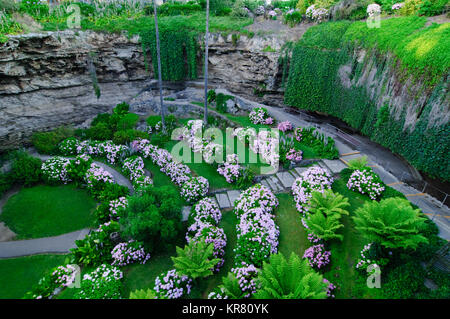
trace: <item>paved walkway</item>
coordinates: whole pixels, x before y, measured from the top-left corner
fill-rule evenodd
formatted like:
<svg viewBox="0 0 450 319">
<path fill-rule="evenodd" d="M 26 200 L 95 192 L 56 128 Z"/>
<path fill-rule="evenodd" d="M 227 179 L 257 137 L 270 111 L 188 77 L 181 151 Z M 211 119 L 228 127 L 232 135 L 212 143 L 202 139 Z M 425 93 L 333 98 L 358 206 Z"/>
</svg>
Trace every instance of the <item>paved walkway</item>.
<svg viewBox="0 0 450 319">
<path fill-rule="evenodd" d="M 401 176 L 409 167 L 387 150 L 382 149 L 374 143 L 363 137 L 357 137 L 346 134 L 337 128 L 327 123 L 312 123 L 310 117 L 304 113 L 294 114 L 288 109 L 268 106 L 237 96 L 230 92 L 224 89 L 216 89 L 217 93 L 222 93 L 236 96 L 238 103 L 243 107 L 250 111 L 253 107 L 261 106 L 265 107 L 268 111 L 270 115 L 279 121 L 284 121 L 288 120 L 296 126 L 314 126 L 322 133 L 333 138 L 340 155 L 340 160 L 344 165 L 350 159 L 365 156 L 369 159 L 369 164 L 385 183 L 403 193 L 409 200 L 420 208 L 429 218 L 435 222 L 439 229 L 439 236 L 446 240 L 450 240 L 450 209 L 446 206 L 439 203 L 435 198 L 412 187 L 402 182 L 398 176 Z M 320 165 L 331 166 L 335 165 L 339 170 L 338 162 L 324 160 L 319 162 Z"/>
<path fill-rule="evenodd" d="M 76 248 L 75 240 L 79 240 L 84 238 L 89 233 L 89 229 L 84 229 L 58 236 L 33 239 L 4 242 L 0 242 L 0 258 L 11 258 L 44 253 L 68 253 L 70 248 Z"/>
</svg>

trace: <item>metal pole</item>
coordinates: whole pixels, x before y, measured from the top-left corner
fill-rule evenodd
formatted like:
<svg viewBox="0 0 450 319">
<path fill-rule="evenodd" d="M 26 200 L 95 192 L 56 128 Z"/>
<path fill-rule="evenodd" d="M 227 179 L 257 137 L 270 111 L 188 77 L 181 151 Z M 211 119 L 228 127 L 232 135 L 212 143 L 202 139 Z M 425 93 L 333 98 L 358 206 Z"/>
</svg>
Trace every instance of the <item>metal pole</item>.
<svg viewBox="0 0 450 319">
<path fill-rule="evenodd" d="M 207 119 L 208 107 L 207 103 L 208 85 L 208 47 L 209 27 L 209 0 L 207 0 L 206 13 L 206 24 L 205 45 L 205 50 L 204 71 L 204 75 L 205 79 L 204 88 L 204 124 L 206 127 L 207 123 Z"/>
<path fill-rule="evenodd" d="M 162 86 L 162 79 L 161 64 L 160 49 L 159 32 L 158 28 L 157 11 L 156 0 L 153 0 L 154 10 L 155 27 L 156 39 L 157 53 L 158 75 L 159 92 L 160 96 L 161 117 L 162 127 L 163 132 L 167 131 L 166 130 L 165 121 L 165 112 L 163 103 Z"/>
</svg>

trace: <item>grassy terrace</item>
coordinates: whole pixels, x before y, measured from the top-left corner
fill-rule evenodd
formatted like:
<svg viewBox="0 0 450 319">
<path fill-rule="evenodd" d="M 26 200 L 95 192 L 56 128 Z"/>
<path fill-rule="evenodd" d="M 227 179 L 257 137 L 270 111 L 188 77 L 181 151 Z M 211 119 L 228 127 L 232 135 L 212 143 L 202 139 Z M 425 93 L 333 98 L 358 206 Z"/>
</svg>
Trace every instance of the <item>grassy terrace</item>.
<svg viewBox="0 0 450 319">
<path fill-rule="evenodd" d="M 62 264 L 67 256 L 64 255 L 37 255 L 18 258 L 6 259 L 0 259 L 0 299 L 19 299 L 37 283 L 48 270 Z"/>
<path fill-rule="evenodd" d="M 88 194 L 86 190 L 78 189 L 73 185 L 50 186 L 44 185 L 40 185 L 30 188 L 24 188 L 17 194 L 12 196 L 5 205 L 0 216 L 0 221 L 2 221 L 13 231 L 17 234 L 18 239 L 26 239 L 60 235 L 66 233 L 92 226 L 93 218 L 92 213 L 96 205 L 96 201 Z"/>
</svg>

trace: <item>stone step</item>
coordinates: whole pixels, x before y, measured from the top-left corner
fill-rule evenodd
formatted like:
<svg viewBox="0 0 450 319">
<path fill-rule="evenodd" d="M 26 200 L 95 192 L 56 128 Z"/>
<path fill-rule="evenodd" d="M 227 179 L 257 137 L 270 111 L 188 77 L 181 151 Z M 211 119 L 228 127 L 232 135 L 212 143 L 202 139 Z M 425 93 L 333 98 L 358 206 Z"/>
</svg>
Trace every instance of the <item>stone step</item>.
<svg viewBox="0 0 450 319">
<path fill-rule="evenodd" d="M 299 176 L 302 176 L 300 175 L 310 167 L 295 167 L 294 169 L 297 173 Z"/>
<path fill-rule="evenodd" d="M 234 206 L 234 203 L 239 197 L 241 193 L 240 191 L 236 190 L 231 190 L 227 192 L 228 196 L 228 197 L 230 201 L 231 206 L 235 207 Z"/>
<path fill-rule="evenodd" d="M 282 186 L 280 181 L 275 176 L 271 176 L 267 178 L 268 183 L 271 185 L 273 191 L 275 192 L 282 191 L 284 190 L 283 186 Z"/>
<path fill-rule="evenodd" d="M 226 192 L 224 193 L 219 193 L 215 195 L 217 201 L 220 208 L 223 209 L 231 207 L 231 205 L 230 201 Z"/>
<path fill-rule="evenodd" d="M 289 172 L 285 171 L 286 172 L 278 172 L 276 175 L 281 182 L 284 188 L 291 188 L 293 183 L 295 179 Z"/>
<path fill-rule="evenodd" d="M 300 175 L 298 173 L 295 169 L 291 169 L 289 172 L 296 180 Z"/>
<path fill-rule="evenodd" d="M 348 167 L 340 160 L 334 160 L 322 159 L 323 162 L 331 173 L 334 174 L 338 174 L 339 172 Z"/>
<path fill-rule="evenodd" d="M 260 183 L 264 186 L 270 189 L 271 190 L 273 190 L 269 183 L 268 184 L 267 180 L 263 179 Z"/>
</svg>

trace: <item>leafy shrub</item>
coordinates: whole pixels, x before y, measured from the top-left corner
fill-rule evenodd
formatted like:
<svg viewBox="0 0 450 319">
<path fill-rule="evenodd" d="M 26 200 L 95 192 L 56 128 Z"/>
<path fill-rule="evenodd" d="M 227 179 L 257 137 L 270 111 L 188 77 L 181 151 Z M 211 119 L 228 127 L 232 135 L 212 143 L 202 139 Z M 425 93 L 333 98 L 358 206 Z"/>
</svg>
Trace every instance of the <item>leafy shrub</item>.
<svg viewBox="0 0 450 319">
<path fill-rule="evenodd" d="M 126 144 L 130 142 L 139 138 L 148 139 L 149 137 L 148 133 L 138 130 L 132 129 L 129 129 L 125 130 L 120 130 L 114 133 L 114 135 L 112 139 L 115 144 Z"/>
<path fill-rule="evenodd" d="M 189 15 L 191 14 L 202 10 L 202 8 L 199 4 L 191 3 L 182 3 L 176 2 L 170 3 L 166 2 L 161 5 L 157 8 L 157 12 L 159 16 L 166 16 L 185 15 Z"/>
<path fill-rule="evenodd" d="M 287 24 L 292 27 L 300 23 L 303 19 L 303 15 L 298 11 L 293 11 L 292 13 L 286 14 L 283 16 L 284 20 L 284 23 Z"/>
<path fill-rule="evenodd" d="M 229 99 L 233 99 L 233 97 L 229 95 L 226 95 L 222 93 L 218 93 L 216 96 L 216 110 L 222 113 L 226 113 L 227 111 L 227 103 L 226 103 Z"/>
<path fill-rule="evenodd" d="M 148 251 L 153 251 L 159 248 L 167 247 L 174 243 L 180 234 L 181 226 L 180 220 L 181 218 L 181 205 L 178 192 L 169 186 L 162 187 L 151 187 L 147 189 L 146 193 L 141 196 L 132 196 L 128 198 L 128 206 L 120 212 L 120 218 L 121 232 L 124 238 L 137 240 L 143 242 Z"/>
<path fill-rule="evenodd" d="M 81 285 L 81 289 L 77 292 L 76 297 L 80 299 L 120 299 L 122 294 L 122 285 L 121 280 L 123 277 L 122 271 L 118 268 L 111 265 L 103 264 L 88 274 L 84 275 Z"/>
<path fill-rule="evenodd" d="M 4 11 L 7 13 L 13 13 L 13 12 L 18 10 L 19 8 L 19 3 L 13 0 L 0 0 L 0 11 Z"/>
<path fill-rule="evenodd" d="M 48 132 L 37 132 L 32 135 L 32 143 L 39 153 L 46 154 L 56 154 L 57 152 L 59 143 L 65 139 L 74 135 L 74 131 L 72 128 L 64 127 L 60 127 L 56 129 Z"/>
<path fill-rule="evenodd" d="M 383 292 L 390 298 L 410 299 L 414 297 L 416 293 L 424 289 L 425 288 L 423 283 L 425 278 L 425 272 L 419 262 L 411 262 L 399 266 L 393 269 L 387 274 L 385 282 L 383 285 Z"/>
<path fill-rule="evenodd" d="M 101 141 L 110 140 L 113 136 L 113 131 L 109 125 L 109 124 L 102 122 L 101 122 L 96 125 L 89 128 L 87 132 L 88 135 L 90 139 L 95 140 Z"/>
<path fill-rule="evenodd" d="M 214 102 L 216 99 L 216 94 L 215 90 L 209 90 L 207 94 L 207 102 L 210 103 Z"/>
<path fill-rule="evenodd" d="M 111 118 L 111 114 L 105 113 L 100 113 L 92 120 L 91 125 L 91 126 L 95 126 L 100 123 L 104 123 L 109 124 L 110 118 Z"/>
<path fill-rule="evenodd" d="M 113 109 L 113 113 L 118 115 L 121 116 L 126 115 L 128 113 L 129 109 L 129 104 L 125 102 L 124 102 L 117 104 L 115 108 Z"/>
<path fill-rule="evenodd" d="M 108 201 L 129 195 L 129 189 L 125 186 L 114 183 L 105 183 L 105 185 L 103 189 L 97 196 L 97 198 L 101 201 Z"/>
<path fill-rule="evenodd" d="M 9 176 L 15 181 L 23 184 L 27 186 L 33 185 L 41 180 L 41 169 L 42 161 L 38 158 L 33 157 L 24 151 L 18 151 L 13 155 L 14 159 L 12 163 L 11 175 Z"/>
<path fill-rule="evenodd" d="M 127 113 L 120 119 L 117 125 L 117 129 L 120 130 L 124 130 L 131 129 L 135 127 L 139 120 L 139 116 L 137 114 L 133 113 Z"/>
</svg>

